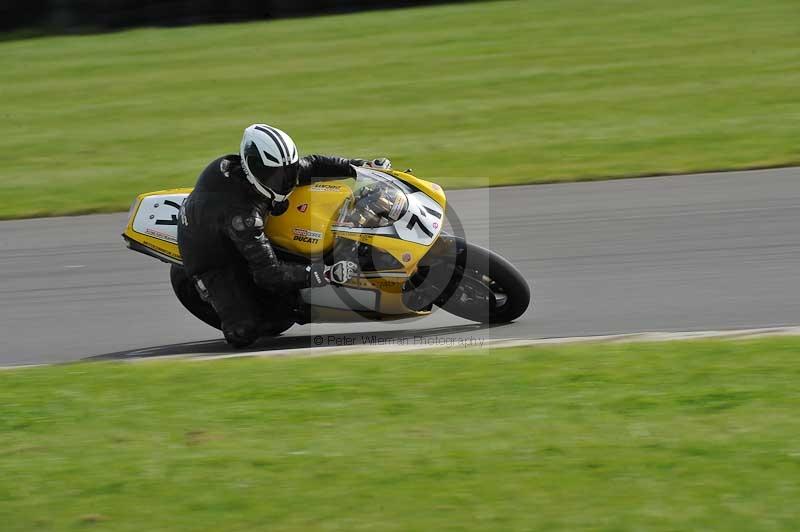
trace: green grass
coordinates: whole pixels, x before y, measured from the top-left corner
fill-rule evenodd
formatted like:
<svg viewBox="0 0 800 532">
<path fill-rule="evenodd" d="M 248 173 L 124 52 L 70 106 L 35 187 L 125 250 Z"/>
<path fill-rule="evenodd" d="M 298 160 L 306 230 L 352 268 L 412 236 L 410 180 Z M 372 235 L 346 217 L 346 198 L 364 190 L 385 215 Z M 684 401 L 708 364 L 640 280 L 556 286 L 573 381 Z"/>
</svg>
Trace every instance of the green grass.
<svg viewBox="0 0 800 532">
<path fill-rule="evenodd" d="M 800 529 L 800 375 L 798 338 L 754 341 L 572 346 L 461 353 L 288 359 L 244 359 L 209 362 L 158 362 L 143 364 L 81 364 L 0 372 L 0 522 L 4 531 L 96 529 L 113 531 L 256 530 L 505 530 L 792 531 Z"/>
<path fill-rule="evenodd" d="M 390 155 L 399 167 L 413 167 L 419 175 L 451 187 L 508 184 L 789 164 L 800 162 L 800 4 L 795 0 L 627 1 L 539 0 L 523 2 L 492 2 L 244 24 L 162 29 L 140 29 L 104 35 L 53 37 L 0 43 L 0 197 L 0 218 L 126 209 L 135 193 L 172 186 L 191 186 L 202 167 L 213 157 L 236 150 L 244 125 L 263 120 L 290 131 L 303 151 L 361 156 Z"/>
</svg>

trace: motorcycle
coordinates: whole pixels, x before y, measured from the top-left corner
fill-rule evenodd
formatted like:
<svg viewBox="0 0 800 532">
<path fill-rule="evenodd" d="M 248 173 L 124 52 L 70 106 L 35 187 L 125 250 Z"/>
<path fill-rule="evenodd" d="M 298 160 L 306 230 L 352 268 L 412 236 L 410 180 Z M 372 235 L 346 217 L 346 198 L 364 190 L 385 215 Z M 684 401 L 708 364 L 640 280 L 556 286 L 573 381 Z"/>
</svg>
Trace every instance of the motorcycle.
<svg viewBox="0 0 800 532">
<path fill-rule="evenodd" d="M 428 316 L 436 306 L 467 320 L 492 324 L 511 322 L 523 314 L 530 303 L 530 289 L 523 275 L 503 257 L 444 230 L 448 219 L 445 193 L 439 185 L 397 170 L 357 167 L 357 178 L 321 182 L 296 188 L 290 196 L 288 208 L 283 215 L 268 217 L 264 231 L 280 259 L 307 264 L 314 260 L 332 264 L 344 257 L 358 264 L 358 273 L 344 283 L 304 289 L 299 294 L 303 318 L 289 319 L 270 325 L 269 335 L 278 335 L 296 323 L 344 322 L 403 319 Z M 192 279 L 184 273 L 177 241 L 177 230 L 182 204 L 192 189 L 182 188 L 140 194 L 132 203 L 123 237 L 130 249 L 171 264 L 170 278 L 175 295 L 189 312 L 211 326 L 220 329 L 220 321 L 212 306 L 201 298 Z"/>
</svg>

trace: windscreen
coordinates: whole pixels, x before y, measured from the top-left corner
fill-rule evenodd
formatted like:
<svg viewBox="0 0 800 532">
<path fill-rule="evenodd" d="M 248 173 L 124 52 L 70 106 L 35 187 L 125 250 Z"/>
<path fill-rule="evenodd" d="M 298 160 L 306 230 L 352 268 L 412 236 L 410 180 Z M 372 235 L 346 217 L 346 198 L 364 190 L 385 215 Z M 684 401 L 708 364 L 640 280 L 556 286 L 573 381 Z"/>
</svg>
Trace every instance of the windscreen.
<svg viewBox="0 0 800 532">
<path fill-rule="evenodd" d="M 395 185 L 387 181 L 378 180 L 368 176 L 360 175 L 353 188 L 353 195 L 344 203 L 337 221 L 337 225 L 346 227 L 363 228 L 375 228 L 388 226 L 393 224 L 405 214 L 408 204 L 408 200 L 405 193 Z"/>
</svg>

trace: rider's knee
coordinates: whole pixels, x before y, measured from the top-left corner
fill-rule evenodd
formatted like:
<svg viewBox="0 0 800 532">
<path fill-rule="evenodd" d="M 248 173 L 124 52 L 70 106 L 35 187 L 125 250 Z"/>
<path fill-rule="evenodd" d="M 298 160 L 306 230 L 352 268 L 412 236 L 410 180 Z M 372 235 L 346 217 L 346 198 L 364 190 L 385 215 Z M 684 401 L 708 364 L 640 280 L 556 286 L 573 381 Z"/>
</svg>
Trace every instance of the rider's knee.
<svg viewBox="0 0 800 532">
<path fill-rule="evenodd" d="M 245 347 L 256 341 L 261 336 L 260 329 L 256 321 L 241 321 L 236 323 L 223 325 L 223 333 L 227 342 L 234 347 Z"/>
</svg>

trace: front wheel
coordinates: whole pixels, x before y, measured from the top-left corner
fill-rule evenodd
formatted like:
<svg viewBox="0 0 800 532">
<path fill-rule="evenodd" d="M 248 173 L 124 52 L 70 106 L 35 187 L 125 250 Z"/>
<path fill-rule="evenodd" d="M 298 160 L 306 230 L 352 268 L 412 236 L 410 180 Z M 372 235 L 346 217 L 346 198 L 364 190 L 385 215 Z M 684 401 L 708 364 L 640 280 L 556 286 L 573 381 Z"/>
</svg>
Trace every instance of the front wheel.
<svg viewBox="0 0 800 532">
<path fill-rule="evenodd" d="M 456 244 L 460 258 L 450 284 L 436 304 L 450 313 L 462 318 L 483 323 L 505 323 L 513 321 L 526 311 L 530 302 L 530 288 L 525 278 L 511 263 L 501 256 L 489 250 L 467 242 L 459 238 Z"/>
</svg>

